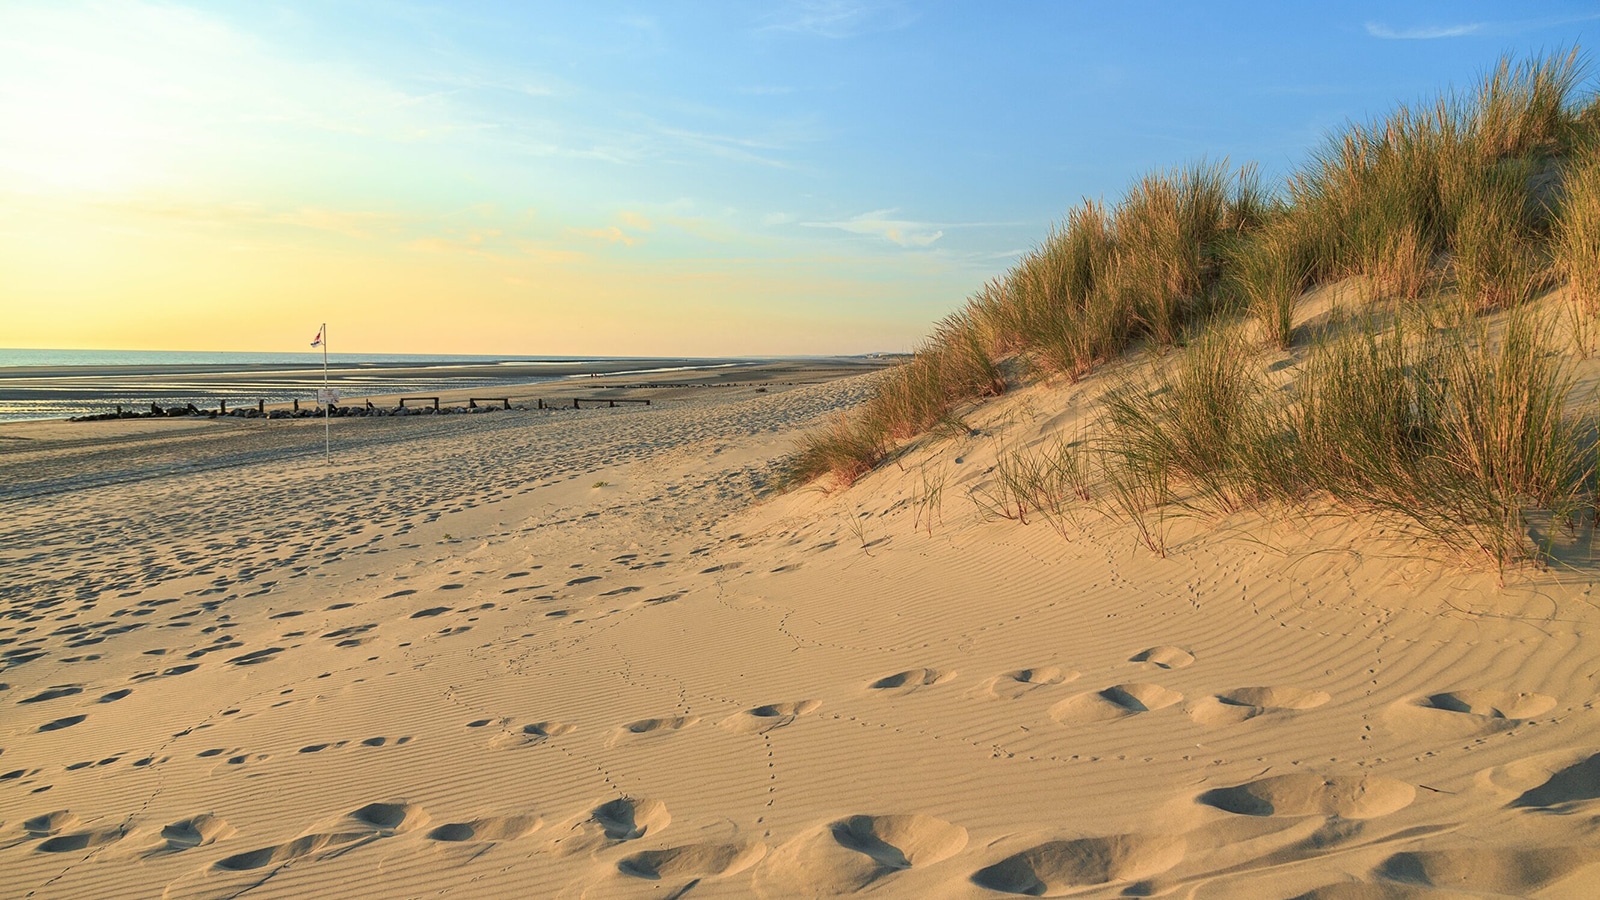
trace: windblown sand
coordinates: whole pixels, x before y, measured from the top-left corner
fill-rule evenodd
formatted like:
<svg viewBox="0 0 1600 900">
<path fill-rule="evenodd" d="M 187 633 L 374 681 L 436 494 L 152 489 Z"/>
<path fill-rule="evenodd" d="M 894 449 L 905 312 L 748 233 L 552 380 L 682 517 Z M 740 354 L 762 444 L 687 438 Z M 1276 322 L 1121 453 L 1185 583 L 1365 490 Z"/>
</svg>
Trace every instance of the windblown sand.
<svg viewBox="0 0 1600 900">
<path fill-rule="evenodd" d="M 1600 619 L 1586 570 L 1511 573 L 1506 586 L 1360 523 L 1312 519 L 1179 523 L 1165 560 L 1138 548 L 1129 528 L 1093 515 L 1058 529 L 985 518 L 978 505 L 999 450 L 1055 438 L 1081 413 L 1068 392 L 1028 388 L 969 415 L 975 432 L 926 442 L 848 491 L 772 492 L 773 465 L 801 432 L 865 397 L 870 376 L 757 394 L 747 389 L 638 409 L 334 423 L 334 462 L 320 460 L 321 423 L 134 422 L 0 429 L 0 896 L 21 898 L 814 897 L 1162 896 L 1208 898 L 1594 897 L 1600 894 Z"/>
</svg>

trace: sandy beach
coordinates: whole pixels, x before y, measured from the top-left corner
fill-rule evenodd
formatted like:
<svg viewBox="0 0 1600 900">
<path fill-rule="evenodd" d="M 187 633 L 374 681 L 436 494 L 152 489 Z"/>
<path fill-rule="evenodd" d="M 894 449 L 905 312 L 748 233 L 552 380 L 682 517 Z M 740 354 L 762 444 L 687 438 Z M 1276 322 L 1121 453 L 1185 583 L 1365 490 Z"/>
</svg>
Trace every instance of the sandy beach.
<svg viewBox="0 0 1600 900">
<path fill-rule="evenodd" d="M 1597 900 L 1600 890 L 1600 89 L 1593 0 L 1433 4 L 994 4 L 811 0 L 722 5 L 11 0 L 0 2 L 0 818 L 0 900 L 1001 900 L 1008 897 L 1194 900 Z"/>
<path fill-rule="evenodd" d="M 320 423 L 171 421 L 15 425 L 0 429 L 0 588 L 5 620 L 0 629 L 0 895 L 11 897 L 819 897 L 1171 896 L 1200 898 L 1591 897 L 1599 880 L 1600 718 L 1592 707 L 1600 659 L 1591 582 L 1556 571 L 1511 572 L 1505 584 L 1344 518 L 1176 523 L 1165 560 L 1139 549 L 1127 526 L 1091 516 L 1071 528 L 994 519 L 972 500 L 992 481 L 997 453 L 1071 432 L 1091 404 L 1084 394 L 1036 384 L 971 411 L 966 434 L 927 439 L 847 491 L 775 491 L 776 466 L 800 435 L 868 397 L 875 375 L 802 379 L 774 373 L 769 384 L 681 392 L 649 407 L 335 422 L 332 465 L 320 460 Z"/>
</svg>

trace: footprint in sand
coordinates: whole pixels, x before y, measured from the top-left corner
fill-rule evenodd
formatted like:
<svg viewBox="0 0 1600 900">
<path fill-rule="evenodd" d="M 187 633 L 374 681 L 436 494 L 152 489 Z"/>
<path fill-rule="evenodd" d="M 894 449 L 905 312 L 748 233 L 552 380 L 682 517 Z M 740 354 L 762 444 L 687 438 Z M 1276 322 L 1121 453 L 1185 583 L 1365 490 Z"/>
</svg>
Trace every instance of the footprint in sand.
<svg viewBox="0 0 1600 900">
<path fill-rule="evenodd" d="M 903 695 L 912 693 L 924 687 L 943 684 L 951 680 L 956 676 L 957 672 L 928 668 L 916 668 L 877 678 L 867 686 L 869 690 L 891 694 Z"/>
<path fill-rule="evenodd" d="M 52 853 L 74 852 L 102 846 L 113 843 L 123 838 L 128 833 L 122 828 L 106 828 L 108 829 L 90 830 L 58 835 L 41 842 L 36 849 L 41 852 Z"/>
<path fill-rule="evenodd" d="M 160 835 L 167 843 L 167 848 L 171 850 L 185 850 L 214 843 L 227 838 L 237 831 L 221 818 L 208 814 L 202 814 L 164 826 Z"/>
<path fill-rule="evenodd" d="M 1557 770 L 1543 783 L 1522 793 L 1510 806 L 1518 807 L 1550 808 L 1600 798 L 1600 752 L 1581 761 Z"/>
<path fill-rule="evenodd" d="M 1129 661 L 1145 663 L 1164 669 L 1177 669 L 1187 667 L 1195 661 L 1194 655 L 1185 649 L 1170 645 L 1159 645 L 1140 652 L 1131 657 Z"/>
<path fill-rule="evenodd" d="M 1385 878 L 1396 882 L 1433 888 L 1455 888 L 1477 892 L 1491 892 L 1496 896 L 1531 896 L 1534 892 L 1562 881 L 1600 861 L 1600 846 L 1546 846 L 1532 849 L 1506 849 L 1477 847 L 1403 852 L 1389 857 L 1378 868 L 1378 873 Z"/>
<path fill-rule="evenodd" d="M 281 647 L 271 647 L 260 650 L 249 652 L 239 656 L 228 659 L 225 663 L 237 666 L 245 666 L 256 665 L 267 662 L 286 649 Z"/>
<path fill-rule="evenodd" d="M 1128 683 L 1110 687 L 1101 691 L 1079 694 L 1061 701 L 1050 708 L 1049 715 L 1055 721 L 1062 724 L 1083 724 L 1115 720 L 1172 706 L 1182 700 L 1182 694 L 1151 683 Z"/>
<path fill-rule="evenodd" d="M 638 839 L 661 831 L 670 823 L 671 817 L 664 803 L 658 800 L 624 797 L 598 805 L 591 813 L 590 820 L 599 827 L 607 839 L 613 841 L 625 841 Z"/>
<path fill-rule="evenodd" d="M 1005 893 L 1038 896 L 1063 896 L 1097 886 L 1123 884 L 1142 880 L 1170 869 L 1181 861 L 1188 849 L 1182 836 L 1124 834 L 1047 842 L 1022 851 L 974 873 L 972 881 L 980 886 Z"/>
<path fill-rule="evenodd" d="M 400 801 L 398 802 L 378 802 L 370 803 L 350 813 L 348 818 L 358 824 L 385 836 L 407 833 L 415 830 L 426 824 L 430 817 L 422 808 L 414 804 Z"/>
<path fill-rule="evenodd" d="M 369 837 L 369 833 L 358 832 L 354 833 L 319 833 L 307 835 L 290 841 L 229 856 L 217 861 L 213 867 L 225 871 L 249 871 L 270 866 L 278 866 L 315 853 L 331 846 L 338 846 Z"/>
<path fill-rule="evenodd" d="M 955 855 L 967 845 L 968 835 L 966 829 L 932 816 L 914 815 L 856 815 L 837 821 L 830 826 L 830 832 L 839 845 L 864 855 L 883 867 L 894 870 L 929 866 Z"/>
<path fill-rule="evenodd" d="M 1488 690 L 1463 690 L 1434 694 L 1419 701 L 1418 706 L 1493 719 L 1522 720 L 1540 715 L 1552 709 L 1556 703 L 1555 698 L 1539 693 Z"/>
<path fill-rule="evenodd" d="M 800 716 L 808 714 L 820 707 L 820 700 L 802 700 L 801 701 L 767 704 L 742 711 L 722 720 L 719 724 L 728 730 L 743 734 L 756 734 L 765 733 L 791 724 Z"/>
<path fill-rule="evenodd" d="M 522 729 L 522 734 L 526 736 L 531 743 L 539 743 L 549 738 L 565 735 L 577 731 L 577 726 L 573 724 L 551 721 L 545 721 L 525 725 Z"/>
<path fill-rule="evenodd" d="M 534 746 L 541 744 L 553 737 L 561 736 L 575 731 L 578 726 L 565 723 L 547 721 L 526 725 L 518 732 L 500 732 L 489 740 L 490 749 L 503 749 Z"/>
<path fill-rule="evenodd" d="M 964 828 L 932 816 L 914 814 L 908 815 L 856 815 L 814 828 L 785 843 L 766 858 L 755 875 L 754 886 L 759 896 L 770 898 L 833 896 L 856 893 L 908 868 L 926 868 L 954 856 L 967 846 L 968 834 Z"/>
<path fill-rule="evenodd" d="M 1408 806 L 1415 798 L 1415 788 L 1406 782 L 1375 776 L 1324 776 L 1311 773 L 1296 773 L 1264 778 L 1233 787 L 1215 789 L 1199 795 L 1198 802 L 1235 814 L 1262 817 L 1338 816 L 1345 819 L 1368 819 L 1387 815 Z"/>
<path fill-rule="evenodd" d="M 616 868 L 624 874 L 648 880 L 716 878 L 736 874 L 757 863 L 767 852 L 766 844 L 758 842 L 735 843 L 699 843 L 633 854 L 619 861 Z"/>
<path fill-rule="evenodd" d="M 353 842 L 404 834 L 427 825 L 427 812 L 409 802 L 372 802 L 344 818 L 348 831 L 324 831 L 270 846 L 222 858 L 213 867 L 223 871 L 248 871 L 283 865 L 332 847 L 340 847 Z"/>
<path fill-rule="evenodd" d="M 81 685 L 61 685 L 52 687 L 32 696 L 19 700 L 17 704 L 32 704 L 80 694 L 85 688 Z"/>
<path fill-rule="evenodd" d="M 42 733 L 55 731 L 67 728 L 82 722 L 88 717 L 84 713 L 57 719 L 39 726 L 37 731 Z"/>
<path fill-rule="evenodd" d="M 60 810 L 29 818 L 23 822 L 23 827 L 29 836 L 37 838 L 51 837 L 76 826 L 80 821 L 78 816 L 69 810 Z"/>
<path fill-rule="evenodd" d="M 543 819 L 533 813 L 501 816 L 486 816 L 463 822 L 442 824 L 425 835 L 431 840 L 442 842 L 479 842 L 483 843 L 516 840 L 542 827 Z"/>
<path fill-rule="evenodd" d="M 1428 889 L 1391 883 L 1351 882 L 1339 882 L 1320 887 L 1296 896 L 1291 900 L 1456 900 L 1460 895 L 1451 895 Z"/>
<path fill-rule="evenodd" d="M 1479 733 L 1506 730 L 1553 709 L 1557 701 L 1552 697 L 1538 693 L 1491 690 L 1456 690 L 1390 704 L 1383 714 L 1383 722 L 1393 733 L 1410 737 L 1423 736 L 1452 739 Z"/>
<path fill-rule="evenodd" d="M 985 696 L 1002 699 L 1015 699 L 1030 693 L 1039 688 L 1069 682 L 1081 676 L 1079 672 L 1054 666 L 1045 666 L 1014 670 L 999 674 L 983 683 L 978 691 Z"/>
<path fill-rule="evenodd" d="M 643 719 L 622 726 L 614 731 L 606 746 L 613 746 L 619 741 L 649 736 L 658 736 L 672 733 L 692 726 L 700 722 L 700 716 L 686 716 L 664 717 Z"/>
<path fill-rule="evenodd" d="M 1264 714 L 1306 710 L 1325 705 L 1331 698 L 1326 692 L 1279 686 L 1241 688 L 1197 700 L 1186 710 L 1193 720 L 1203 725 L 1213 726 L 1238 723 Z"/>
</svg>

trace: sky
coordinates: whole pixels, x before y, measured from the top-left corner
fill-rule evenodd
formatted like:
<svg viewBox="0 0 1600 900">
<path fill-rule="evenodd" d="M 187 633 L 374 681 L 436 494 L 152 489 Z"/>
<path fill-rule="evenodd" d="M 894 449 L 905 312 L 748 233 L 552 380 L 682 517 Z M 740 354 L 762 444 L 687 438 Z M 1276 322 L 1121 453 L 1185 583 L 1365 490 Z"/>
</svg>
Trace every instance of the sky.
<svg viewBox="0 0 1600 900">
<path fill-rule="evenodd" d="M 332 349 L 346 352 L 718 356 L 861 353 L 912 350 L 936 321 L 1009 266 L 1085 197 L 1115 202 L 1139 175 L 1201 160 L 1256 161 L 1271 181 L 1291 173 L 1334 130 L 1472 81 L 1504 54 L 1531 55 L 1580 44 L 1600 50 L 1600 9 L 1590 2 L 1310 3 L 898 2 L 894 0 L 783 0 L 779 2 L 184 2 L 0 0 L 0 348 L 302 350 L 325 320 Z"/>
</svg>

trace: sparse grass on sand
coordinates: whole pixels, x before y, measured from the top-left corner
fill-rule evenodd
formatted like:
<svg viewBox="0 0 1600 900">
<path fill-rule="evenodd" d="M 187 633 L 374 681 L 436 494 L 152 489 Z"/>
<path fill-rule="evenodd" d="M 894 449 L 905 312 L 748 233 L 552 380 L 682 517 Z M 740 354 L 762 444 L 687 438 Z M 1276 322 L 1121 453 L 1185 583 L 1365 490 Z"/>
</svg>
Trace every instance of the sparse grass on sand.
<svg viewBox="0 0 1600 900">
<path fill-rule="evenodd" d="M 990 513 L 1023 520 L 1035 513 L 1057 524 L 1096 493 L 1102 508 L 1134 523 L 1143 544 L 1163 552 L 1162 522 L 1172 513 L 1225 515 L 1245 507 L 1325 499 L 1352 513 L 1389 518 L 1498 567 L 1541 553 L 1527 540 L 1526 510 L 1538 508 L 1570 519 L 1594 503 L 1593 411 L 1568 406 L 1572 379 L 1551 322 L 1525 312 L 1531 301 L 1562 287 L 1575 299 L 1573 321 L 1587 330 L 1600 312 L 1600 95 L 1579 96 L 1585 62 L 1576 48 L 1529 60 L 1503 59 L 1468 92 L 1447 94 L 1335 135 L 1278 192 L 1264 190 L 1254 168 L 1208 162 L 1143 177 L 1114 207 L 1086 200 L 1035 249 L 942 322 L 910 362 L 888 374 L 865 408 L 806 439 L 792 463 L 795 480 L 831 475 L 845 485 L 872 470 L 908 440 L 952 419 L 962 404 L 1008 390 L 1007 373 L 1028 372 L 1080 381 L 1105 363 L 1143 347 L 1157 356 L 1143 380 L 1130 375 L 1105 395 L 1093 438 L 1040 451 L 1001 453 L 993 488 L 978 500 Z M 1306 290 L 1353 279 L 1374 306 L 1311 340 L 1296 334 L 1296 312 Z M 1290 363 L 1269 374 L 1258 354 L 1287 352 Z"/>
</svg>

